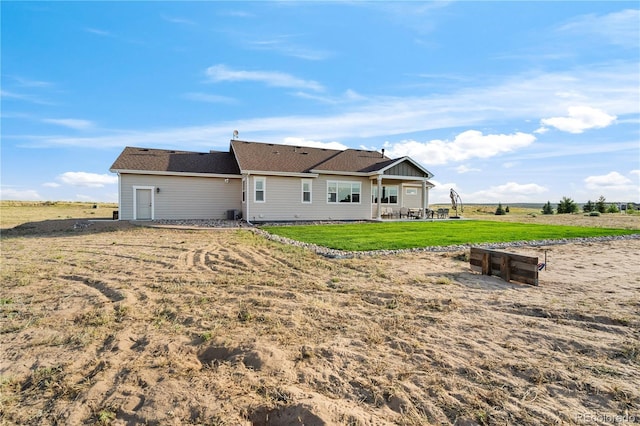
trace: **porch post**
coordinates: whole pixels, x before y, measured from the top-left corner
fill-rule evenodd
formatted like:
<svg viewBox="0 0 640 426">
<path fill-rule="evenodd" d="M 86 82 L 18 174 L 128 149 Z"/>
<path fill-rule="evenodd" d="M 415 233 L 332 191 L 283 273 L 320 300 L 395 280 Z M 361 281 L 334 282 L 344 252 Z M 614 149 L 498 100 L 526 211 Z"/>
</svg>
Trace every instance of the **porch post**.
<svg viewBox="0 0 640 426">
<path fill-rule="evenodd" d="M 381 220 L 382 219 L 381 214 L 381 205 L 382 185 L 382 175 L 379 174 L 377 177 L 377 220 Z"/>
<path fill-rule="evenodd" d="M 426 183 L 426 179 L 423 179 L 422 184 L 422 200 L 423 204 L 422 209 L 422 219 L 424 219 L 427 217 L 428 197 L 428 192 Z"/>
</svg>

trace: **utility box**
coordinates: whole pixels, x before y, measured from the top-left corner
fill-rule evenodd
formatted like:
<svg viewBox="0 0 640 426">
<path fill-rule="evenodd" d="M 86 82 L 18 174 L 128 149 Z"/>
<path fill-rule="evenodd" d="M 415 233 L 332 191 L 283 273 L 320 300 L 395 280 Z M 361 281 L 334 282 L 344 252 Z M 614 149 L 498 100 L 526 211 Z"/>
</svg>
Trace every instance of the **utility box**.
<svg viewBox="0 0 640 426">
<path fill-rule="evenodd" d="M 112 212 L 113 216 L 112 219 L 114 220 L 118 220 L 119 216 L 119 212 L 116 210 Z"/>
<path fill-rule="evenodd" d="M 233 210 L 227 210 L 227 220 L 236 220 L 240 218 L 241 216 L 241 215 L 240 211 L 236 209 L 231 209 Z"/>
</svg>

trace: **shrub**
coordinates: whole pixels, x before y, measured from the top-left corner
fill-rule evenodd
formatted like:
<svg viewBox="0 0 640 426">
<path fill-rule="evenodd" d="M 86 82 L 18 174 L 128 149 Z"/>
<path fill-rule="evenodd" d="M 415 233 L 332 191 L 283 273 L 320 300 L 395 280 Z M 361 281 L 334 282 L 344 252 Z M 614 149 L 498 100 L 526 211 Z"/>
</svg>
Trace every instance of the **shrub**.
<svg viewBox="0 0 640 426">
<path fill-rule="evenodd" d="M 612 205 L 611 203 L 607 209 L 607 213 L 618 213 L 620 212 L 617 205 L 612 203 Z"/>
<path fill-rule="evenodd" d="M 548 215 L 552 215 L 554 212 L 550 202 L 549 201 L 543 206 L 542 213 L 543 214 Z"/>
<path fill-rule="evenodd" d="M 599 217 L 601 215 L 600 212 L 596 211 L 591 211 L 589 214 L 589 216 L 595 217 Z"/>
<path fill-rule="evenodd" d="M 508 205 L 505 209 L 505 213 L 509 213 L 510 211 L 509 207 Z"/>
<path fill-rule="evenodd" d="M 565 196 L 564 196 L 560 202 L 557 207 L 557 213 L 560 214 L 567 214 L 574 213 L 578 212 L 578 206 L 572 199 Z"/>
<path fill-rule="evenodd" d="M 506 213 L 501 204 L 500 202 L 495 212 L 495 215 L 505 215 Z"/>
</svg>

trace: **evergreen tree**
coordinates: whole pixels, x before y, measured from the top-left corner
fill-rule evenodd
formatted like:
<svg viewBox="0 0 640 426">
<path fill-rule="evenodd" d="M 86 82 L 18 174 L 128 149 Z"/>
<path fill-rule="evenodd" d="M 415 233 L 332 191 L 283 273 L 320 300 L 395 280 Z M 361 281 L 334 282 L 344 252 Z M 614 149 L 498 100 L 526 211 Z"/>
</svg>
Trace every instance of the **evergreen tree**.
<svg viewBox="0 0 640 426">
<path fill-rule="evenodd" d="M 509 207 L 508 205 L 505 209 L 505 213 L 509 213 L 510 211 Z"/>
<path fill-rule="evenodd" d="M 550 215 L 554 213 L 553 209 L 551 205 L 550 201 L 549 201 L 543 206 L 542 213 L 546 215 Z"/>
<path fill-rule="evenodd" d="M 589 199 L 587 203 L 583 205 L 583 210 L 586 214 L 595 210 L 595 206 L 593 202 L 590 200 Z"/>
<path fill-rule="evenodd" d="M 560 202 L 557 207 L 557 213 L 560 214 L 567 214 L 574 213 L 578 212 L 578 206 L 572 199 L 565 196 L 564 195 L 562 199 Z"/>
<path fill-rule="evenodd" d="M 500 202 L 495 212 L 495 215 L 504 215 L 506 214 L 505 211 L 502 206 Z"/>
<path fill-rule="evenodd" d="M 601 195 L 596 203 L 596 210 L 601 213 L 605 213 L 607 208 L 606 204 L 605 203 L 605 197 Z"/>
<path fill-rule="evenodd" d="M 607 210 L 607 213 L 618 213 L 620 212 L 617 205 L 613 203 L 611 204 L 610 204 Z"/>
</svg>

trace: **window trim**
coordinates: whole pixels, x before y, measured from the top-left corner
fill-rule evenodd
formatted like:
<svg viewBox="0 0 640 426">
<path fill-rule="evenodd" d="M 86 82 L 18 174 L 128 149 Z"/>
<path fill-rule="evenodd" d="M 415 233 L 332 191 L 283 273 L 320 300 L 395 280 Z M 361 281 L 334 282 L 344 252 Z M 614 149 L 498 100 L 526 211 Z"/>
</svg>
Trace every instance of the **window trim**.
<svg viewBox="0 0 640 426">
<path fill-rule="evenodd" d="M 412 187 L 406 187 L 405 190 L 405 195 L 413 196 L 417 196 L 418 194 L 418 188 Z"/>
<path fill-rule="evenodd" d="M 312 179 L 301 179 L 301 203 L 306 204 L 312 204 Z M 305 193 L 308 192 L 309 194 L 309 200 L 305 202 Z M 304 186 L 305 188 L 305 184 L 308 184 L 308 191 L 305 191 Z"/>
<path fill-rule="evenodd" d="M 399 205 L 400 199 L 400 190 L 399 185 L 382 185 L 383 197 L 387 193 L 390 188 L 396 188 L 396 202 L 384 202 L 384 199 L 381 199 L 381 204 L 390 205 Z M 377 192 L 378 188 L 377 184 L 372 184 L 372 190 L 371 194 L 372 204 L 377 204 Z M 387 199 L 392 195 L 388 194 Z"/>
<path fill-rule="evenodd" d="M 254 183 L 253 188 L 254 188 L 253 192 L 254 196 L 254 203 L 265 203 L 266 201 L 266 177 L 254 177 Z M 257 186 L 258 182 L 262 182 L 262 190 L 261 188 L 262 196 L 262 200 L 258 200 L 257 197 L 258 191 Z"/>
<path fill-rule="evenodd" d="M 362 200 L 362 181 L 349 181 L 331 180 L 327 180 L 327 195 L 326 200 L 327 204 L 353 204 L 357 205 L 361 204 Z M 350 186 L 350 197 L 351 201 L 347 202 L 343 202 L 338 200 L 339 188 L 341 184 Z M 334 184 L 336 188 L 336 201 L 330 201 L 330 195 L 329 188 Z M 352 201 L 354 193 L 353 191 L 354 185 L 358 185 L 358 192 L 356 193 L 358 196 L 358 202 Z"/>
</svg>

